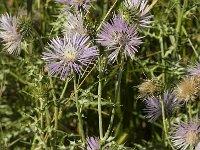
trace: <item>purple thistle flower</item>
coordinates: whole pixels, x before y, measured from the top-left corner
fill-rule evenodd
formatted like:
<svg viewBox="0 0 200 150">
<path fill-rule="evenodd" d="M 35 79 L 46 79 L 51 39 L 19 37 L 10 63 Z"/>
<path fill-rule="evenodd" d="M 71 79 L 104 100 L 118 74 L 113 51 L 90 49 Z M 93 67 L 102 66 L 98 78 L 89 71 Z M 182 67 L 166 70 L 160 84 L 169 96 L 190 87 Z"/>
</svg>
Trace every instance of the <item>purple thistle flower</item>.
<svg viewBox="0 0 200 150">
<path fill-rule="evenodd" d="M 77 10 L 79 10 L 80 6 L 81 7 L 86 10 L 87 10 L 91 7 L 90 6 L 88 3 L 93 1 L 97 1 L 95 0 L 55 0 L 58 2 L 68 5 L 73 7 Z"/>
<path fill-rule="evenodd" d="M 87 33 L 87 31 L 85 27 L 84 26 L 84 22 L 82 14 L 80 13 L 75 14 L 69 13 L 65 22 L 64 21 L 63 30 L 64 34 L 72 34 L 77 33 L 81 35 L 86 35 Z"/>
<path fill-rule="evenodd" d="M 125 22 L 121 16 L 118 16 L 114 15 L 113 20 L 112 18 L 111 23 L 108 22 L 103 24 L 101 32 L 98 34 L 98 38 L 97 41 L 102 44 L 100 45 L 106 46 L 109 48 L 107 49 L 113 52 L 108 56 L 108 57 L 110 61 L 114 62 L 121 50 L 123 50 L 126 58 L 128 54 L 132 59 L 134 55 L 138 50 L 137 49 L 142 42 L 140 37 L 138 37 L 138 34 L 137 29 L 135 25 L 129 25 L 126 21 Z"/>
<path fill-rule="evenodd" d="M 194 67 L 190 68 L 187 70 L 189 74 L 189 75 L 194 76 L 200 76 L 200 63 L 198 62 L 197 62 Z"/>
<path fill-rule="evenodd" d="M 2 15 L 0 19 L 0 38 L 2 38 L 4 43 L 3 45 L 4 45 L 10 55 L 11 54 L 19 55 L 21 51 L 21 45 L 22 35 L 18 32 L 17 27 L 17 18 L 14 16 L 8 15 L 10 14 L 4 14 L 6 15 Z"/>
<path fill-rule="evenodd" d="M 68 75 L 73 73 L 74 72 L 81 74 L 83 70 L 82 66 L 87 66 L 92 63 L 93 59 L 97 56 L 99 55 L 99 51 L 98 51 L 96 46 L 90 46 L 89 37 L 87 36 L 81 36 L 77 34 L 73 34 L 75 35 L 66 36 L 62 39 L 58 37 L 54 39 L 52 39 L 50 44 L 47 45 L 49 45 L 48 49 L 46 46 L 46 52 L 43 52 L 43 54 L 42 59 L 45 60 L 50 71 L 49 70 L 50 75 L 59 75 L 61 79 L 65 79 Z"/>
<path fill-rule="evenodd" d="M 87 137 L 86 141 L 87 143 L 87 148 L 86 146 L 87 150 L 100 150 L 100 146 L 99 141 L 97 137 Z"/>
<path fill-rule="evenodd" d="M 162 114 L 162 103 L 161 105 L 162 97 L 160 96 L 149 96 L 151 97 L 147 97 L 144 102 L 145 102 L 146 106 L 145 113 L 146 111 L 145 119 L 146 117 L 149 121 L 153 122 L 151 121 L 156 121 Z M 174 111 L 176 107 L 180 105 L 178 102 L 177 98 L 171 93 L 173 92 L 168 92 L 168 91 L 164 93 L 164 107 L 166 116 L 169 117 Z"/>
<path fill-rule="evenodd" d="M 175 147 L 179 148 L 177 149 L 185 150 L 192 147 L 194 148 L 200 141 L 200 125 L 198 121 L 191 121 L 188 123 L 182 122 L 182 121 L 179 123 L 174 125 L 174 127 L 172 129 L 172 133 L 173 135 L 171 137 L 173 143 Z"/>
<path fill-rule="evenodd" d="M 146 3 L 149 1 L 145 0 L 127 0 L 124 2 L 124 6 L 128 9 L 129 14 L 130 12 L 131 19 L 132 19 L 137 22 L 140 27 L 148 27 L 148 26 L 152 21 L 149 20 L 153 17 L 153 16 L 149 14 L 150 8 L 148 4 Z"/>
</svg>

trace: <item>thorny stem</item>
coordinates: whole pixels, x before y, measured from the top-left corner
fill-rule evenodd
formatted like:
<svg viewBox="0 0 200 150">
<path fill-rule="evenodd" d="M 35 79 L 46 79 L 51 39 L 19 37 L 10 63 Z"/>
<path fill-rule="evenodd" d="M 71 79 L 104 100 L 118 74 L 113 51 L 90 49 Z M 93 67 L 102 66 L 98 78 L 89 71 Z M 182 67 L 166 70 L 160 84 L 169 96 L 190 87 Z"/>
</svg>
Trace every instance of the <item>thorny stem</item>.
<svg viewBox="0 0 200 150">
<path fill-rule="evenodd" d="M 114 118 L 116 110 L 116 105 L 119 97 L 120 89 L 121 82 L 123 69 L 124 65 L 124 57 L 122 54 L 120 66 L 118 74 L 118 79 L 116 84 L 115 93 L 114 102 L 114 106 L 112 110 L 111 116 L 110 123 L 106 132 L 105 137 L 104 135 L 104 140 L 106 140 L 108 138 L 111 131 L 114 120 Z"/>
<path fill-rule="evenodd" d="M 78 94 L 76 80 L 76 74 L 74 71 L 73 75 L 74 87 L 74 91 L 76 104 L 78 119 L 79 123 L 78 121 L 79 124 L 78 125 L 82 140 L 82 141 L 85 146 L 85 137 L 83 127 L 83 123 L 81 115 L 81 111 L 78 99 Z"/>
<path fill-rule="evenodd" d="M 103 138 L 103 134 L 102 121 L 102 116 L 101 103 L 102 89 L 102 71 L 101 56 L 99 59 L 99 78 L 98 93 L 98 109 L 99 123 L 99 129 L 100 139 L 102 142 Z"/>
</svg>

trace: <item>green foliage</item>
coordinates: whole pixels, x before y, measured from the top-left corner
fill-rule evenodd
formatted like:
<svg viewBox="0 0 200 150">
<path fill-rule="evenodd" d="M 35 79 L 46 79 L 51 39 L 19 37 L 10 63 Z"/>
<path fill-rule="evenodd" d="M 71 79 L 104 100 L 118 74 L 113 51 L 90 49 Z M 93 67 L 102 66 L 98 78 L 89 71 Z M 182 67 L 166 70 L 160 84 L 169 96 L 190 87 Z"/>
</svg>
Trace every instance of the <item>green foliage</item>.
<svg viewBox="0 0 200 150">
<path fill-rule="evenodd" d="M 62 35 L 62 26 L 67 16 L 63 12 L 67 10 L 61 5 L 52 0 L 40 0 L 30 1 L 4 0 L 0 5 L 0 14 L 4 14 L 8 12 L 12 14 L 17 15 L 20 9 L 27 11 L 27 15 L 23 15 L 18 26 L 20 32 L 24 37 L 22 47 L 23 51 L 18 57 L 7 54 L 3 48 L 3 42 L 0 43 L 1 56 L 0 63 L 0 149 L 4 150 L 8 149 L 21 150 L 31 149 L 33 150 L 46 149 L 72 150 L 81 149 L 80 133 L 78 123 L 73 85 L 72 76 L 69 77 L 69 82 L 65 90 L 65 81 L 55 77 L 50 77 L 41 56 L 47 43 L 54 37 Z M 200 49 L 200 4 L 199 0 L 188 0 L 183 10 L 183 4 L 181 0 L 149 0 L 149 4 L 156 2 L 150 11 L 153 16 L 153 22 L 150 28 L 139 31 L 143 38 L 143 43 L 133 59 L 128 58 L 124 66 L 119 96 L 120 106 L 121 111 L 117 111 L 111 134 L 104 144 L 104 148 L 123 150 L 135 149 L 140 150 L 149 150 L 170 149 L 170 145 L 165 144 L 163 140 L 164 135 L 162 132 L 162 118 L 156 122 L 151 123 L 143 117 L 144 113 L 144 103 L 138 99 L 139 93 L 137 86 L 146 80 L 157 79 L 164 83 L 163 89 L 173 89 L 181 79 L 187 74 L 186 70 L 188 66 L 193 64 L 199 59 Z M 98 45 L 101 53 L 102 58 L 103 74 L 101 78 L 99 74 L 98 61 L 92 67 L 88 67 L 82 75 L 78 76 L 78 90 L 79 100 L 83 121 L 83 125 L 86 135 L 99 137 L 98 110 L 98 91 L 99 77 L 102 82 L 102 95 L 101 99 L 103 127 L 102 126 L 104 135 L 109 125 L 112 108 L 116 105 L 113 100 L 115 96 L 115 90 L 120 64 L 119 60 L 113 64 L 106 61 L 107 53 L 104 48 Z M 94 44 L 99 25 L 109 9 L 114 4 L 114 0 L 103 0 L 104 4 L 100 0 L 91 4 L 90 12 L 84 18 L 87 25 L 87 29 L 92 38 Z M 187 120 L 187 108 L 181 108 L 169 121 L 168 129 L 175 121 Z M 199 113 L 199 100 L 192 104 L 192 117 Z M 120 8 L 123 11 L 121 7 L 122 0 L 119 0 L 111 13 L 116 11 Z M 55 128 L 55 109 L 58 108 L 58 128 Z M 135 16 L 135 11 L 130 14 Z M 125 11 L 125 15 L 131 13 Z M 126 16 L 129 20 L 132 16 Z M 107 20 L 111 18 L 109 14 Z"/>
</svg>

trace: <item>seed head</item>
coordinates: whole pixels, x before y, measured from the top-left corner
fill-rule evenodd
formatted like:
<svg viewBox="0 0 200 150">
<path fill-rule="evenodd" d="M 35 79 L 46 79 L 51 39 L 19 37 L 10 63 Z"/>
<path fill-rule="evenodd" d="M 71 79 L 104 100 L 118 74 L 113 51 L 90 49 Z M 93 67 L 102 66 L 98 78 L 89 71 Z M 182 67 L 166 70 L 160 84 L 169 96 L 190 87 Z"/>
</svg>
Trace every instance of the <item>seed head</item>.
<svg viewBox="0 0 200 150">
<path fill-rule="evenodd" d="M 188 77 L 184 79 L 177 85 L 177 87 L 175 89 L 175 94 L 179 100 L 183 101 L 187 101 L 186 102 L 190 100 L 192 101 L 195 100 L 196 97 L 199 91 L 199 79 L 198 79 L 194 77 Z"/>
<path fill-rule="evenodd" d="M 162 82 L 157 79 L 148 80 L 150 79 L 146 80 L 142 83 L 143 84 L 138 85 L 139 93 L 140 93 L 140 97 L 144 97 L 151 96 L 159 94 L 162 90 L 163 86 Z"/>
</svg>

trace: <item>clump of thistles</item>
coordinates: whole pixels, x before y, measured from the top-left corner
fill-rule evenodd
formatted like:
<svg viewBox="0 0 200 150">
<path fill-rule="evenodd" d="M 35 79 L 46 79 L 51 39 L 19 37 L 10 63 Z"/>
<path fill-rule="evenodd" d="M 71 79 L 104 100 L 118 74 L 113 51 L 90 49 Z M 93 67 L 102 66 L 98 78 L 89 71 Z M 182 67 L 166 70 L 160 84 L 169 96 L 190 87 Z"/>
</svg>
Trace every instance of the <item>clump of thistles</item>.
<svg viewBox="0 0 200 150">
<path fill-rule="evenodd" d="M 200 80 L 198 78 L 192 77 L 187 77 L 181 81 L 180 82 L 175 89 L 174 92 L 177 97 L 180 101 L 186 101 L 184 102 L 191 101 L 195 100 L 197 95 L 198 95 L 200 87 L 199 88 L 200 82 Z"/>
<path fill-rule="evenodd" d="M 4 44 L 3 44 L 7 50 L 9 54 L 12 54 L 19 55 L 21 51 L 21 44 L 22 36 L 18 31 L 17 21 L 17 17 L 16 16 L 12 16 L 8 14 L 4 14 L 6 15 L 2 15 L 0 19 L 0 38 L 3 39 Z"/>
<path fill-rule="evenodd" d="M 145 114 L 146 112 L 145 118 L 146 118 L 150 121 L 156 121 L 160 116 L 161 118 L 162 112 L 162 99 L 164 99 L 164 108 L 166 117 L 169 117 L 174 111 L 175 113 L 175 108 L 179 106 L 180 105 L 175 96 L 171 92 L 165 91 L 163 98 L 161 95 L 157 96 L 151 96 L 147 97 L 144 101 L 146 105 Z"/>
<path fill-rule="evenodd" d="M 145 97 L 150 96 L 157 95 L 161 93 L 163 88 L 163 85 L 161 81 L 157 79 L 152 79 L 150 80 L 148 79 L 144 81 L 144 82 L 137 86 L 140 94 L 139 98 L 140 97 Z"/>
<path fill-rule="evenodd" d="M 72 34 L 74 35 L 65 36 L 62 38 L 57 37 L 51 40 L 50 44 L 49 42 L 49 47 L 46 47 L 46 52 L 43 52 L 43 54 L 42 59 L 46 61 L 49 71 L 50 75 L 53 75 L 60 76 L 61 79 L 65 79 L 68 75 L 73 73 L 75 72 L 79 74 L 82 74 L 83 68 L 83 66 L 87 66 L 92 63 L 93 60 L 99 55 L 99 51 L 98 51 L 96 46 L 91 46 L 91 44 L 88 36 L 83 36 L 76 34 Z"/>
<path fill-rule="evenodd" d="M 148 27 L 149 25 L 152 21 L 150 21 L 153 16 L 149 14 L 150 9 L 149 5 L 146 3 L 149 1 L 145 0 L 125 0 L 124 5 L 125 9 L 123 9 L 122 14 L 123 12 L 123 17 L 131 23 L 137 23 L 139 27 Z"/>
<path fill-rule="evenodd" d="M 109 60 L 113 62 L 117 57 L 122 50 L 123 52 L 125 57 L 130 56 L 132 59 L 134 55 L 138 50 L 137 49 L 142 42 L 140 37 L 138 37 L 138 33 L 136 25 L 128 24 L 119 14 L 118 16 L 114 15 L 110 22 L 107 22 L 103 24 L 101 31 L 97 36 L 98 36 L 98 40 L 97 40 L 101 45 L 106 46 L 108 51 L 112 51 L 110 55 L 108 56 Z"/>
<path fill-rule="evenodd" d="M 177 124 L 176 123 L 172 129 L 172 134 L 171 138 L 174 145 L 177 149 L 185 150 L 189 148 L 193 148 L 192 149 L 200 142 L 200 125 L 198 121 L 190 121 L 189 123 L 181 122 Z"/>
<path fill-rule="evenodd" d="M 87 150 L 100 150 L 100 148 L 99 139 L 96 137 L 87 137 L 86 141 L 87 145 L 87 147 L 86 145 Z"/>
</svg>

